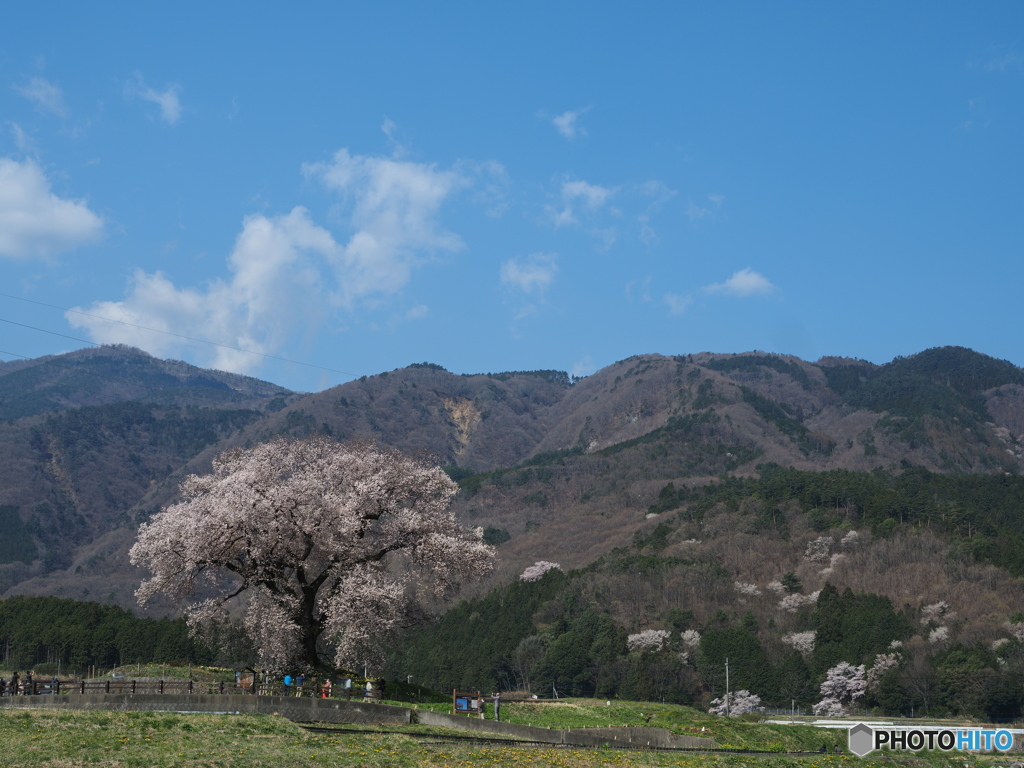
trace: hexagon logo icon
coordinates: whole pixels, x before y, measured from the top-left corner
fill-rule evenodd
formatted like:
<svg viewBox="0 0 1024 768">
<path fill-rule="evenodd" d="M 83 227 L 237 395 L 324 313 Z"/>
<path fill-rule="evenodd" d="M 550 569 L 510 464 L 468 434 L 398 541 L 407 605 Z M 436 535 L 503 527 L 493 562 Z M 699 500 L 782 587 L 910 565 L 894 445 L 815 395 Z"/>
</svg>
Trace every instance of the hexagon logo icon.
<svg viewBox="0 0 1024 768">
<path fill-rule="evenodd" d="M 863 723 L 860 723 L 850 728 L 848 734 L 848 745 L 850 752 L 859 756 L 864 756 L 873 750 L 873 731 L 871 727 Z"/>
</svg>

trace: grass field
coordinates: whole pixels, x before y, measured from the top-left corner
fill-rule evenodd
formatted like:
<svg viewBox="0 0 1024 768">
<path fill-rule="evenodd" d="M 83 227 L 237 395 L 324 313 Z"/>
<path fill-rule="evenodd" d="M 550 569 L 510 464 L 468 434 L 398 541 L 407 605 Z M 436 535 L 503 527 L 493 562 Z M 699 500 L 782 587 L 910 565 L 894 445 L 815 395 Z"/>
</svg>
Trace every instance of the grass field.
<svg viewBox="0 0 1024 768">
<path fill-rule="evenodd" d="M 554 728 L 572 728 L 618 726 L 650 726 L 664 728 L 678 734 L 714 739 L 721 747 L 776 751 L 817 751 L 823 744 L 830 753 L 837 746 L 846 747 L 846 732 L 841 730 L 825 730 L 806 726 L 768 725 L 755 722 L 758 718 L 723 718 L 684 706 L 643 702 L 609 702 L 580 699 L 568 699 L 557 702 L 531 703 L 504 703 L 501 709 L 502 720 L 506 722 Z M 418 705 L 436 711 L 450 711 L 450 704 Z M 491 709 L 488 705 L 487 714 L 491 718 Z"/>
<path fill-rule="evenodd" d="M 428 744 L 410 734 L 429 731 L 415 725 L 406 729 L 409 734 L 313 734 L 282 718 L 267 716 L 32 710 L 0 710 L 0 766 L 67 768 L 82 766 L 136 767 L 195 766 L 254 768 L 282 768 L 320 766 L 495 766 L 577 768 L 596 766 L 688 766 L 706 768 L 868 768 L 929 765 L 938 768 L 959 768 L 979 762 L 957 752 L 953 758 L 938 754 L 901 758 L 859 759 L 848 755 L 762 756 L 552 748 Z"/>
</svg>

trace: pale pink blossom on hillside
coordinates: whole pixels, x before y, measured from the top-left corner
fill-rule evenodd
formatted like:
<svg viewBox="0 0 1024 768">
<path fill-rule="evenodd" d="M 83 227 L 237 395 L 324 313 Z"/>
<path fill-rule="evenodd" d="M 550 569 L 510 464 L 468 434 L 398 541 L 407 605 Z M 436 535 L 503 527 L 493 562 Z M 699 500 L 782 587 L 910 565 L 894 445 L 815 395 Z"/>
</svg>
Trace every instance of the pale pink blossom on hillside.
<svg viewBox="0 0 1024 768">
<path fill-rule="evenodd" d="M 519 578 L 523 581 L 530 582 L 538 581 L 543 575 L 549 571 L 554 569 L 561 570 L 561 566 L 557 563 L 546 561 L 539 561 L 526 568 Z"/>
<path fill-rule="evenodd" d="M 804 559 L 811 562 L 825 562 L 829 560 L 834 541 L 831 536 L 822 536 L 808 543 L 804 555 Z"/>
<path fill-rule="evenodd" d="M 934 644 L 946 641 L 950 635 L 950 631 L 948 627 L 944 626 L 939 626 L 931 631 L 928 637 L 929 642 Z"/>
<path fill-rule="evenodd" d="M 630 651 L 637 651 L 656 652 L 661 650 L 671 634 L 667 631 L 661 630 L 648 629 L 639 633 L 631 634 L 627 637 L 627 646 Z"/>
<path fill-rule="evenodd" d="M 923 624 L 927 624 L 932 621 L 936 621 L 942 618 L 948 619 L 952 618 L 956 615 L 952 612 L 951 613 L 949 604 L 943 600 L 934 604 L 924 606 L 921 610 L 921 620 Z"/>
<path fill-rule="evenodd" d="M 807 595 L 796 593 L 786 595 L 778 604 L 779 609 L 794 613 L 803 607 L 815 604 L 820 593 L 820 590 Z"/>
<path fill-rule="evenodd" d="M 867 690 L 876 691 L 882 678 L 889 670 L 893 669 L 899 665 L 901 658 L 899 654 L 894 652 L 887 654 L 877 654 L 871 667 L 867 672 L 866 678 Z"/>
<path fill-rule="evenodd" d="M 1018 642 L 1024 642 L 1024 623 L 1017 623 L 1007 622 L 1004 626 Z"/>
<path fill-rule="evenodd" d="M 747 596 L 751 597 L 760 595 L 761 593 L 759 589 L 755 584 L 736 581 L 734 585 L 735 590 L 742 596 Z"/>
<path fill-rule="evenodd" d="M 709 714 L 736 716 L 759 710 L 761 702 L 759 696 L 752 694 L 747 690 L 732 691 L 726 696 L 712 700 L 710 703 Z"/>
<path fill-rule="evenodd" d="M 701 637 L 700 633 L 696 630 L 692 629 L 688 629 L 681 633 L 681 637 L 683 644 L 690 648 L 696 648 L 699 646 Z"/>
<path fill-rule="evenodd" d="M 808 654 L 812 652 L 814 648 L 816 633 L 815 631 L 806 631 L 808 632 L 793 633 L 783 636 L 783 642 L 789 644 L 796 650 L 802 654 Z"/>
<path fill-rule="evenodd" d="M 841 715 L 846 714 L 846 706 L 855 699 L 862 697 L 866 690 L 865 665 L 854 666 L 846 662 L 841 662 L 835 666 L 829 669 L 820 687 L 821 700 L 813 706 L 813 712 L 817 715 Z"/>
</svg>

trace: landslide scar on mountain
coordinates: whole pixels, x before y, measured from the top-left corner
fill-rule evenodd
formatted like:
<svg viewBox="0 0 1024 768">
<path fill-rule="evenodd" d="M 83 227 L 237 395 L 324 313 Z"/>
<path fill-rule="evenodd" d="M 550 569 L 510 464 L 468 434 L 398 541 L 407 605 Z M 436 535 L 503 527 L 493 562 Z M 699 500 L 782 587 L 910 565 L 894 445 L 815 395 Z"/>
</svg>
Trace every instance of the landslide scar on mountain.
<svg viewBox="0 0 1024 768">
<path fill-rule="evenodd" d="M 461 447 L 457 452 L 462 454 L 468 446 L 471 433 L 480 422 L 482 417 L 473 402 L 465 398 L 440 398 L 456 429 L 456 437 Z"/>
</svg>

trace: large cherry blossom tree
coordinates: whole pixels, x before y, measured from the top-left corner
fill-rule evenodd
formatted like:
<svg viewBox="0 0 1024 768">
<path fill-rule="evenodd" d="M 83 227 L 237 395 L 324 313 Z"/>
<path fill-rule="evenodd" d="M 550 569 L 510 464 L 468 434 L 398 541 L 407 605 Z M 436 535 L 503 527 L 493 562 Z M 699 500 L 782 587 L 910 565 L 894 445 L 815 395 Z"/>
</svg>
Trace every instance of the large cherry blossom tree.
<svg viewBox="0 0 1024 768">
<path fill-rule="evenodd" d="M 215 596 L 187 606 L 189 625 L 198 632 L 240 600 L 245 603 L 244 625 L 267 669 L 320 668 L 356 663 L 371 655 L 381 636 L 401 623 L 424 589 L 438 596 L 454 591 L 464 580 L 480 577 L 493 569 L 494 550 L 481 541 L 480 532 L 463 530 L 447 507 L 458 488 L 442 470 L 387 449 L 366 445 L 343 445 L 321 437 L 302 441 L 283 439 L 223 453 L 214 460 L 212 474 L 187 476 L 181 485 L 181 498 L 141 526 L 130 555 L 131 561 L 152 571 L 136 592 L 142 604 L 160 592 L 180 602 L 194 600 L 197 593 Z"/>
</svg>

